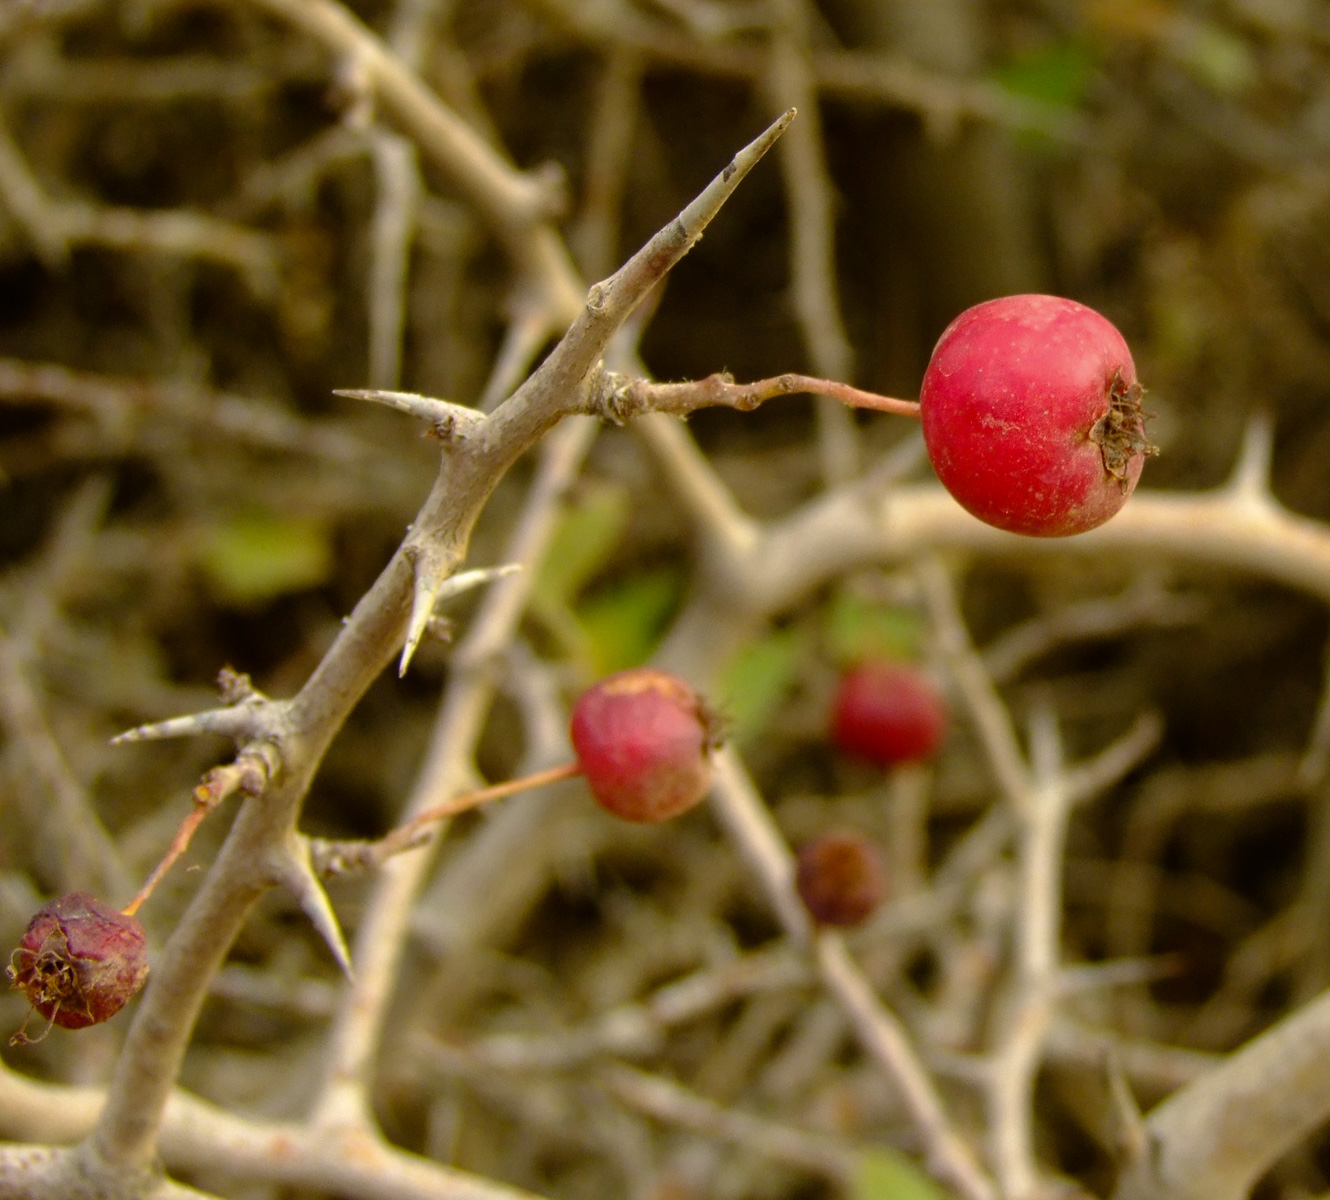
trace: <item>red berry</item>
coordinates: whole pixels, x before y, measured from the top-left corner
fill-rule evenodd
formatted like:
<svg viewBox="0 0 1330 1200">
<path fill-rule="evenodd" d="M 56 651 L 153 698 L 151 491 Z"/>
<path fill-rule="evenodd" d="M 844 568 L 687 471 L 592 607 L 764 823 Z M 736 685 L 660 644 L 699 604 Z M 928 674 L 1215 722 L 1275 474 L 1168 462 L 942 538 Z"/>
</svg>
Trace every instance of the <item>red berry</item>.
<svg viewBox="0 0 1330 1200">
<path fill-rule="evenodd" d="M 709 753 L 717 744 L 717 721 L 694 690 L 682 680 L 653 668 L 636 668 L 608 676 L 583 693 L 574 707 L 571 724 L 571 739 L 592 794 L 602 807 L 621 818 L 637 822 L 658 822 L 680 814 L 698 803 L 709 789 L 711 777 Z"/>
<path fill-rule="evenodd" d="M 879 907 L 886 894 L 886 869 L 878 847 L 859 833 L 838 832 L 824 835 L 800 848 L 797 855 L 796 886 L 803 903 L 816 922 L 826 926 L 851 927 L 861 924 Z"/>
<path fill-rule="evenodd" d="M 1145 457 L 1156 452 L 1145 436 L 1140 387 L 1129 348 L 1116 328 L 1096 311 L 1068 299 L 1041 295 L 1019 295 L 989 301 L 966 310 L 943 331 L 924 376 L 920 400 L 923 431 L 930 459 L 940 481 L 963 507 L 984 522 L 1012 532 L 1035 536 L 1064 536 L 1084 532 L 1105 522 L 1122 507 L 1139 479 Z"/>
<path fill-rule="evenodd" d="M 946 733 L 948 722 L 947 707 L 935 686 L 923 673 L 907 665 L 883 662 L 865 662 L 842 675 L 832 710 L 832 741 L 840 750 L 860 756 L 884 767 L 925 760 L 934 756 Z"/>
<path fill-rule="evenodd" d="M 32 918 L 7 970 L 13 987 L 24 991 L 36 1012 L 50 1022 L 72 1030 L 103 1022 L 113 1016 L 142 988 L 148 973 L 144 930 L 138 921 L 84 893 L 71 893 L 46 904 Z M 13 1041 L 27 1041 L 21 1031 Z"/>
</svg>

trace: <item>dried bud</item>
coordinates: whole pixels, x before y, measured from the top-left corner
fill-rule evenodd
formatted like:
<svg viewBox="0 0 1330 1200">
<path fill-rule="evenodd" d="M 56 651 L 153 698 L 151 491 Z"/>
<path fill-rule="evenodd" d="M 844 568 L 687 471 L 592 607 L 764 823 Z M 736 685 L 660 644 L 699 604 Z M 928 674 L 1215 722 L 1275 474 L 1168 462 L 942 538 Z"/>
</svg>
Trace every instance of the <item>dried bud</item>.
<svg viewBox="0 0 1330 1200">
<path fill-rule="evenodd" d="M 6 970 L 14 988 L 24 991 L 36 1012 L 52 1024 L 75 1030 L 102 1022 L 114 1015 L 141 989 L 148 975 L 144 930 L 138 921 L 84 893 L 71 893 L 48 903 L 33 917 Z M 10 1041 L 16 1045 L 30 1040 L 21 1030 Z"/>
<path fill-rule="evenodd" d="M 849 832 L 825 834 L 800 848 L 797 857 L 796 887 L 805 906 L 816 922 L 825 926 L 851 927 L 859 925 L 876 910 L 884 898 L 886 890 L 886 871 L 880 852 L 875 844 L 860 834 Z"/>
</svg>

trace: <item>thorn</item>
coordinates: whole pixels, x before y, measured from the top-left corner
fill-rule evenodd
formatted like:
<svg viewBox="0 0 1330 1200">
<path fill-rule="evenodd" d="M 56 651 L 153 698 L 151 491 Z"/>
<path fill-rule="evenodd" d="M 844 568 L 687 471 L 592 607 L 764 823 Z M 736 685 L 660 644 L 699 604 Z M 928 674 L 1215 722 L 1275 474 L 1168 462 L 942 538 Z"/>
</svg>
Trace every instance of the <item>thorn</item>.
<svg viewBox="0 0 1330 1200">
<path fill-rule="evenodd" d="M 1150 1135 L 1143 1115 L 1132 1091 L 1117 1050 L 1110 1045 L 1105 1052 L 1104 1068 L 1109 1089 L 1110 1105 L 1117 1124 L 1118 1146 L 1124 1165 L 1134 1165 L 1143 1162 L 1150 1153 Z"/>
<path fill-rule="evenodd" d="M 510 563 L 493 567 L 472 569 L 450 576 L 439 590 L 437 600 L 441 602 L 452 598 L 464 592 L 501 578 L 520 572 L 524 567 L 519 563 Z"/>
<path fill-rule="evenodd" d="M 446 577 L 439 577 L 428 570 L 429 564 L 424 555 L 416 559 L 412 607 L 405 641 L 399 665 L 399 677 L 404 677 L 413 656 L 433 616 L 435 606 L 444 585 L 447 581 Z"/>
<path fill-rule="evenodd" d="M 260 711 L 271 702 L 262 699 L 140 726 L 117 735 L 111 739 L 111 744 L 118 745 L 136 742 L 193 736 L 204 733 L 214 733 L 240 740 L 262 733 Z"/>
<path fill-rule="evenodd" d="M 302 836 L 296 835 L 281 849 L 275 868 L 277 881 L 288 888 L 295 897 L 301 908 L 323 939 L 348 981 L 354 981 L 350 952 L 344 935 L 329 898 L 313 869 L 309 841 Z"/>
<path fill-rule="evenodd" d="M 466 406 L 413 393 L 376 389 L 334 389 L 335 395 L 382 404 L 428 423 L 436 435 L 442 440 L 464 439 L 474 434 L 486 419 L 484 414 Z"/>
<path fill-rule="evenodd" d="M 1273 424 L 1270 414 L 1264 410 L 1255 410 L 1249 415 L 1237 461 L 1226 488 L 1234 500 L 1250 505 L 1269 506 L 1275 504 L 1270 486 L 1273 445 Z"/>
<path fill-rule="evenodd" d="M 522 569 L 520 564 L 506 564 L 490 568 L 478 568 L 439 578 L 427 573 L 430 555 L 421 552 L 415 562 L 415 585 L 410 621 L 399 668 L 399 677 L 404 676 L 418 646 L 434 619 L 436 609 L 440 603 L 473 588 L 514 573 Z"/>
</svg>

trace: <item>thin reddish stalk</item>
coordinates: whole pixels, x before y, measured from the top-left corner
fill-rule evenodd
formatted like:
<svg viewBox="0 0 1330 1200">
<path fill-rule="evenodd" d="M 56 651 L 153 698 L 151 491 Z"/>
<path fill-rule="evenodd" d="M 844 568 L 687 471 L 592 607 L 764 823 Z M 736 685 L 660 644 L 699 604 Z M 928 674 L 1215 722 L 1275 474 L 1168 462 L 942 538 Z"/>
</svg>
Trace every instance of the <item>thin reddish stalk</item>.
<svg viewBox="0 0 1330 1200">
<path fill-rule="evenodd" d="M 582 773 L 580 762 L 574 761 L 460 795 L 421 813 L 390 832 L 375 845 L 375 858 L 381 861 L 411 847 L 423 829 L 434 823 L 470 810 L 492 801 L 574 777 Z"/>
</svg>

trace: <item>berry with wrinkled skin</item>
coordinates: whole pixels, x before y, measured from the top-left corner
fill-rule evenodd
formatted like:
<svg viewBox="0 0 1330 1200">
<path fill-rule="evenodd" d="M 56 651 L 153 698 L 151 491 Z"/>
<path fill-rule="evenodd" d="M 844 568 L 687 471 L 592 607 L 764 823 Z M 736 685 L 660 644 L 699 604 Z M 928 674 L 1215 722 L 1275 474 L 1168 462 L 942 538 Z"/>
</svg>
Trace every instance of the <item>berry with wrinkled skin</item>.
<svg viewBox="0 0 1330 1200">
<path fill-rule="evenodd" d="M 850 832 L 836 832 L 826 834 L 802 846 L 796 856 L 796 886 L 799 896 L 812 917 L 820 925 L 847 928 L 861 924 L 881 905 L 886 893 L 886 869 L 879 848 L 861 834 Z"/>
<path fill-rule="evenodd" d="M 1102 315 L 1072 300 L 1042 295 L 1017 295 L 989 301 L 962 312 L 943 332 L 924 375 L 920 398 L 922 426 L 929 457 L 940 482 L 965 509 L 989 525 L 1029 536 L 1066 536 L 1084 532 L 1105 522 L 1123 506 L 1139 479 L 1145 458 L 1156 451 L 1145 436 L 1140 387 L 1130 351 L 1118 330 Z"/>
<path fill-rule="evenodd" d="M 716 719 L 696 692 L 683 680 L 653 668 L 636 668 L 605 677 L 581 695 L 574 708 L 569 732 L 582 769 L 594 798 L 606 810 L 626 820 L 647 823 L 662 821 L 690 809 L 704 797 L 711 783 L 710 751 L 718 744 Z"/>
<path fill-rule="evenodd" d="M 885 768 L 933 758 L 945 736 L 949 722 L 946 704 L 929 677 L 909 665 L 873 660 L 855 666 L 842 676 L 833 704 L 831 737 L 835 747 Z"/>
<path fill-rule="evenodd" d="M 7 969 L 13 988 L 24 991 L 35 1011 L 49 1022 L 70 1030 L 104 1022 L 116 1013 L 143 987 L 148 971 L 144 931 L 139 921 L 84 893 L 71 893 L 48 903 L 34 915 Z M 27 1040 L 21 1033 L 15 1040 Z"/>
</svg>

